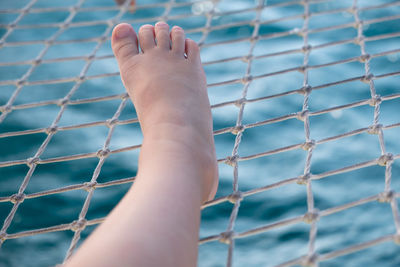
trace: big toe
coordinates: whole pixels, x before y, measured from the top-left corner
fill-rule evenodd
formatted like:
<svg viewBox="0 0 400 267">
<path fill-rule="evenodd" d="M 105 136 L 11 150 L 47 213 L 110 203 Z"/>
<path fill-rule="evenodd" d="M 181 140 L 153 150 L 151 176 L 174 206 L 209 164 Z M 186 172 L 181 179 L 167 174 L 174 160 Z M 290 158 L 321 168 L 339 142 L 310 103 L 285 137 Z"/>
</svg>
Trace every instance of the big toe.
<svg viewBox="0 0 400 267">
<path fill-rule="evenodd" d="M 113 31 L 112 36 L 112 48 L 118 62 L 121 67 L 125 62 L 129 60 L 134 56 L 138 54 L 138 40 L 136 34 L 133 29 L 129 24 L 123 23 L 116 26 Z"/>
</svg>

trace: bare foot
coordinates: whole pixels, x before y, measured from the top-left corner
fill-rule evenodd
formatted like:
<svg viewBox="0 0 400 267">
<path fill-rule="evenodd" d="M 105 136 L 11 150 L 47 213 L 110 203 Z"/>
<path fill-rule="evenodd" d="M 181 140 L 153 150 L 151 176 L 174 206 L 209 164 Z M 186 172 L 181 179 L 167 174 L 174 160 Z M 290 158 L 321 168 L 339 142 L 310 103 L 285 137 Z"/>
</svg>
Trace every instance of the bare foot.
<svg viewBox="0 0 400 267">
<path fill-rule="evenodd" d="M 144 25 L 139 30 L 138 37 L 130 25 L 124 23 L 117 25 L 114 29 L 112 39 L 112 47 L 119 65 L 122 80 L 135 106 L 144 136 L 144 140 L 160 140 L 173 143 L 175 147 L 181 147 L 185 152 L 189 151 L 200 164 L 204 179 L 203 194 L 203 202 L 214 199 L 218 184 L 218 172 L 212 128 L 212 116 L 206 88 L 206 79 L 200 60 L 199 48 L 195 42 L 186 38 L 182 28 L 175 26 L 169 32 L 169 27 L 166 23 L 160 22 L 155 25 Z M 140 44 L 141 52 L 139 54 L 138 39 Z"/>
</svg>

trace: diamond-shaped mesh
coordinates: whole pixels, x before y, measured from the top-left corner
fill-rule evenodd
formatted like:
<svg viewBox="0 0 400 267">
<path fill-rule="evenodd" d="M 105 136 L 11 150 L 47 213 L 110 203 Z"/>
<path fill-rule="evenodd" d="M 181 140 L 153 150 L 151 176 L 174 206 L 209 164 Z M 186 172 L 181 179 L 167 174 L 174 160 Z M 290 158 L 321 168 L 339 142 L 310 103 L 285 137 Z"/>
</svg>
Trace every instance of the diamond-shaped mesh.
<svg viewBox="0 0 400 267">
<path fill-rule="evenodd" d="M 80 99 L 72 99 L 86 81 L 119 76 L 119 72 L 109 72 L 98 74 L 88 74 L 95 61 L 112 59 L 113 55 L 99 52 L 104 44 L 109 43 L 111 30 L 117 23 L 124 22 L 137 24 L 152 23 L 159 20 L 183 22 L 203 18 L 205 22 L 204 26 L 187 28 L 185 32 L 198 36 L 198 43 L 202 49 L 248 43 L 250 48 L 244 54 L 203 61 L 205 67 L 242 61 L 246 66 L 245 72 L 235 77 L 228 77 L 208 84 L 210 91 L 228 85 L 242 85 L 241 95 L 237 99 L 220 102 L 211 100 L 213 111 L 225 107 L 238 107 L 236 123 L 227 127 L 215 129 L 214 135 L 233 134 L 235 139 L 231 154 L 218 160 L 219 164 L 227 164 L 233 168 L 233 186 L 231 192 L 205 204 L 203 210 L 229 201 L 234 205 L 225 231 L 200 238 L 200 244 L 217 241 L 225 243 L 228 247 L 227 267 L 234 265 L 235 240 L 262 233 L 288 225 L 307 223 L 310 227 L 307 254 L 293 259 L 290 255 L 277 266 L 316 265 L 320 262 L 364 249 L 385 242 L 400 242 L 400 221 L 397 199 L 400 195 L 391 188 L 392 168 L 400 158 L 400 154 L 390 153 L 384 137 L 385 131 L 400 127 L 400 118 L 390 124 L 382 124 L 380 116 L 382 103 L 400 98 L 400 92 L 383 95 L 377 94 L 377 81 L 392 77 L 399 77 L 399 68 L 377 74 L 371 70 L 371 61 L 377 58 L 389 57 L 394 58 L 400 53 L 400 46 L 394 49 L 382 47 L 377 53 L 367 53 L 366 44 L 376 41 L 387 40 L 400 37 L 400 31 L 395 29 L 378 35 L 364 35 L 366 28 L 380 23 L 400 21 L 400 1 L 393 1 L 382 4 L 371 1 L 365 6 L 354 0 L 345 7 L 312 11 L 312 5 L 334 2 L 329 0 L 273 1 L 256 0 L 251 7 L 229 10 L 220 9 L 219 4 L 228 0 L 198 1 L 166 1 L 159 3 L 142 4 L 140 0 L 134 8 L 128 0 L 123 5 L 95 6 L 84 6 L 86 0 L 80 0 L 67 6 L 56 7 L 39 5 L 37 0 L 32 0 L 21 8 L 1 7 L 0 14 L 4 17 L 11 14 L 16 15 L 15 19 L 0 25 L 3 31 L 0 38 L 0 50 L 18 46 L 23 53 L 42 45 L 36 57 L 20 61 L 1 60 L 2 76 L 0 87 L 12 87 L 12 92 L 0 109 L 0 126 L 14 111 L 27 110 L 25 120 L 30 120 L 29 110 L 58 105 L 58 112 L 50 124 L 44 127 L 13 131 L 1 130 L 0 139 L 41 133 L 47 136 L 31 157 L 0 162 L 0 168 L 19 165 L 29 166 L 16 194 L 0 196 L 0 202 L 9 202 L 13 204 L 1 227 L 0 236 L 1 243 L 13 239 L 59 231 L 74 231 L 65 259 L 71 256 L 86 226 L 100 224 L 104 218 L 87 220 L 86 216 L 94 193 L 97 188 L 106 188 L 134 181 L 134 177 L 115 179 L 101 183 L 97 181 L 103 165 L 110 155 L 140 149 L 140 144 L 111 150 L 110 145 L 115 129 L 122 125 L 138 124 L 137 118 L 120 119 L 121 114 L 129 99 L 125 93 Z M 377 201 L 387 203 L 392 210 L 395 232 L 372 240 L 328 252 L 319 252 L 316 246 L 319 218 Z M 244 231 L 234 231 L 241 203 L 247 197 L 291 184 L 297 183 L 306 187 L 307 212 L 298 216 L 282 219 Z M 23 201 L 75 190 L 87 190 L 87 195 L 78 217 L 69 223 L 38 228 L 20 232 L 9 232 L 16 213 Z M 315 207 L 313 181 L 376 165 L 382 166 L 385 170 L 380 193 L 359 199 L 342 205 L 320 210 Z M 297 176 L 285 178 L 273 183 L 263 182 L 258 187 L 245 191 L 239 190 L 239 163 L 295 150 L 305 150 L 304 172 Z M 320 145 L 363 134 L 374 135 L 379 143 L 380 153 L 376 158 L 323 172 L 311 173 L 313 154 Z M 26 190 L 38 165 L 81 160 L 98 157 L 98 162 L 90 179 L 85 182 L 27 194 Z M 239 148 L 243 137 L 248 129 L 299 119 L 304 125 L 304 141 L 248 155 L 239 155 Z M 97 126 L 108 126 L 108 132 L 101 148 L 97 151 L 53 157 L 42 157 L 50 142 L 59 133 L 84 128 L 96 130 Z M 373 114 L 367 127 L 344 131 L 340 134 L 316 140 L 312 136 L 311 118 L 355 108 L 372 106 Z M 350 91 L 353 82 L 364 82 L 369 88 L 369 96 L 363 100 L 312 111 L 308 106 L 314 91 L 322 91 L 338 85 L 347 85 Z M 296 112 L 249 123 L 244 122 L 245 108 L 264 101 L 291 95 L 302 95 L 301 109 Z M 111 118 L 105 120 L 60 126 L 65 111 L 76 105 L 99 103 L 116 99 L 120 103 Z M 252 98 L 247 95 L 253 82 L 266 80 L 271 77 L 294 72 L 302 74 L 302 86 L 286 86 L 284 91 Z M 21 104 L 15 102 L 24 87 L 31 86 L 44 86 L 54 84 L 72 84 L 64 97 L 51 100 L 33 101 Z M 318 69 L 329 72 L 330 67 L 355 62 L 362 63 L 363 73 L 357 76 L 313 85 L 309 78 L 310 71 Z M 72 61 L 84 61 L 78 76 L 54 77 L 49 73 L 45 79 L 29 79 L 44 64 L 61 62 L 66 64 Z M 359 46 L 359 55 L 345 58 L 336 57 L 335 60 L 318 64 L 310 64 L 310 56 L 315 51 L 347 44 L 353 44 Z M 254 64 L 261 60 L 271 58 L 281 58 L 288 55 L 302 55 L 302 64 L 270 72 L 268 66 L 254 74 Z M 300 35 L 303 43 L 295 48 L 286 49 L 285 45 L 273 52 L 266 50 L 261 54 L 253 53 L 261 41 Z M 94 48 L 84 56 L 71 56 L 45 57 L 53 46 L 70 46 L 95 42 Z M 55 28 L 54 32 L 46 39 L 18 40 L 10 38 L 15 30 L 31 30 L 40 28 Z M 310 35 L 318 33 L 328 33 L 343 29 L 355 29 L 356 34 L 348 38 L 333 36 L 333 41 L 314 45 L 310 41 Z M 21 23 L 26 15 L 33 14 L 42 15 L 64 12 L 69 14 L 63 21 L 37 24 Z M 102 26 L 103 31 L 93 37 L 81 38 L 58 38 L 68 30 L 74 30 L 89 26 Z M 311 25 L 312 18 L 320 16 L 342 15 L 350 16 L 352 21 L 337 25 L 321 26 Z M 209 41 L 211 34 L 234 27 L 247 27 L 252 30 L 248 35 Z M 304 9 L 302 13 L 265 20 L 262 14 L 269 9 L 293 7 Z M 261 28 L 271 24 L 284 23 L 301 19 L 303 24 L 288 31 L 261 32 Z M 110 12 L 114 15 L 104 20 L 74 21 L 81 12 Z M 160 16 L 126 19 L 124 15 L 157 8 L 163 10 Z M 214 19 L 250 13 L 253 18 L 217 25 L 212 24 Z M 373 18 L 363 19 L 362 13 L 369 11 L 377 11 L 391 7 L 399 13 L 388 16 L 379 11 Z M 192 11 L 172 14 L 172 10 L 187 7 Z M 26 66 L 22 74 L 13 72 L 12 67 Z"/>
</svg>

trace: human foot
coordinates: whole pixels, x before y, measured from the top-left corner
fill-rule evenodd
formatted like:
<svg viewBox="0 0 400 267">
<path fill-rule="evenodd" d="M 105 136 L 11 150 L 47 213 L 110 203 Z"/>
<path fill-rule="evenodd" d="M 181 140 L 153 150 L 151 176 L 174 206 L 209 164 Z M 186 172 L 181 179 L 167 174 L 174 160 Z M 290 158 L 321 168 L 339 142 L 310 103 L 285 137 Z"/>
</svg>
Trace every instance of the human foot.
<svg viewBox="0 0 400 267">
<path fill-rule="evenodd" d="M 169 33 L 169 27 L 166 23 L 160 22 L 155 25 L 143 25 L 139 30 L 139 38 L 129 24 L 119 24 L 114 29 L 112 37 L 112 47 L 119 65 L 122 80 L 135 106 L 144 136 L 144 140 L 163 140 L 174 143 L 196 155 L 196 161 L 200 162 L 204 173 L 203 202 L 214 199 L 218 184 L 218 173 L 212 129 L 212 119 L 210 106 L 207 94 L 205 75 L 201 63 L 199 49 L 196 43 L 189 39 L 185 39 L 184 31 L 179 27 L 173 27 Z M 139 54 L 138 38 L 142 52 Z"/>
</svg>

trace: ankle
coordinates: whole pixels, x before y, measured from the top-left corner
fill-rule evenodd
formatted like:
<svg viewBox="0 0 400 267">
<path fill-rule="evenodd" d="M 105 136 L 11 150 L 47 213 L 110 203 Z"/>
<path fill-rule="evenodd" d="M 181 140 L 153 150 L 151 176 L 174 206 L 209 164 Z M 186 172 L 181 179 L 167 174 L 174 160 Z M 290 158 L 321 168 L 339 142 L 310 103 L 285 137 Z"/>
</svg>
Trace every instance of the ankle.
<svg viewBox="0 0 400 267">
<path fill-rule="evenodd" d="M 164 121 L 143 126 L 144 142 L 149 143 L 151 142 L 168 145 L 172 147 L 175 146 L 178 150 L 182 150 L 182 152 L 189 154 L 194 154 L 199 155 L 208 154 L 215 151 L 214 144 L 212 138 L 208 135 L 201 132 L 195 127 L 192 126 L 192 123 L 186 123 L 182 121 L 177 122 L 175 121 Z"/>
<path fill-rule="evenodd" d="M 189 167 L 193 172 L 192 177 L 197 177 L 202 181 L 200 181 L 202 189 L 202 203 L 208 201 L 215 181 L 218 176 L 218 170 L 214 142 L 212 136 L 205 136 L 191 127 L 178 125 L 169 123 L 165 123 L 161 124 L 157 124 L 151 128 L 147 128 L 147 132 L 144 134 L 143 147 L 152 151 L 156 151 L 161 154 L 166 158 L 175 160 Z"/>
</svg>

